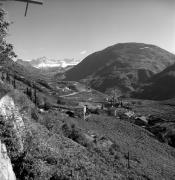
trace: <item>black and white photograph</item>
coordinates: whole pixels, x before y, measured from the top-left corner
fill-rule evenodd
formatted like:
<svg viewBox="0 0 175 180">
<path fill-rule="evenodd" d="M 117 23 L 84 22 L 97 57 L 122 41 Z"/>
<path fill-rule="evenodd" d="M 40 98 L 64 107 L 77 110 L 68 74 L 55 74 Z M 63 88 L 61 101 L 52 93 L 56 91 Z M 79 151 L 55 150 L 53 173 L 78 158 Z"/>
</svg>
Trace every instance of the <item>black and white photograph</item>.
<svg viewBox="0 0 175 180">
<path fill-rule="evenodd" d="M 175 180 L 175 0 L 0 0 L 0 180 Z"/>
</svg>

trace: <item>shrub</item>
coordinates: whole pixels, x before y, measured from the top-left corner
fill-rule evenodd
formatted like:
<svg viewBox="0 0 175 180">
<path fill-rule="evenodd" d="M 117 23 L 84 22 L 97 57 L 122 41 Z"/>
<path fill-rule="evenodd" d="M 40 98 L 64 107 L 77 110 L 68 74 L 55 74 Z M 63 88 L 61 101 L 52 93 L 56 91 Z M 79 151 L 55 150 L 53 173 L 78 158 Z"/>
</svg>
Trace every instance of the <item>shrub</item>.
<svg viewBox="0 0 175 180">
<path fill-rule="evenodd" d="M 90 113 L 99 115 L 100 113 L 100 109 L 99 108 L 93 109 L 89 109 L 91 108 L 88 109 Z"/>
<path fill-rule="evenodd" d="M 49 179 L 52 180 L 70 180 L 70 178 L 65 175 L 61 175 L 63 174 L 59 175 L 56 173 Z"/>
<path fill-rule="evenodd" d="M 63 99 L 64 98 L 58 97 L 57 102 L 57 104 L 65 105 L 65 103 Z"/>
<path fill-rule="evenodd" d="M 36 109 L 32 108 L 31 111 L 31 118 L 35 120 L 36 121 L 38 121 L 39 117 L 39 115 Z"/>
<path fill-rule="evenodd" d="M 51 107 L 51 103 L 49 101 L 45 99 L 44 106 L 44 110 L 49 110 Z"/>
<path fill-rule="evenodd" d="M 62 131 L 64 135 L 65 136 L 77 142 L 77 140 L 79 137 L 79 136 L 78 129 L 77 131 L 74 124 L 70 125 L 69 125 L 65 123 L 62 125 Z"/>
<path fill-rule="evenodd" d="M 89 144 L 83 133 L 82 133 L 80 129 L 76 128 L 77 127 L 73 124 L 69 125 L 65 123 L 62 125 L 62 131 L 64 136 L 70 139 L 71 139 L 81 145 L 85 147 L 87 147 Z"/>
<path fill-rule="evenodd" d="M 137 101 L 138 106 L 139 105 L 142 105 L 142 102 L 141 101 Z"/>
<path fill-rule="evenodd" d="M 47 129 L 51 131 L 51 129 L 52 131 L 54 127 L 55 127 L 58 120 L 57 116 L 55 114 L 54 116 L 52 112 L 48 112 L 50 113 L 45 113 L 43 116 L 43 118 L 41 122 L 41 124 L 43 124 Z"/>
</svg>

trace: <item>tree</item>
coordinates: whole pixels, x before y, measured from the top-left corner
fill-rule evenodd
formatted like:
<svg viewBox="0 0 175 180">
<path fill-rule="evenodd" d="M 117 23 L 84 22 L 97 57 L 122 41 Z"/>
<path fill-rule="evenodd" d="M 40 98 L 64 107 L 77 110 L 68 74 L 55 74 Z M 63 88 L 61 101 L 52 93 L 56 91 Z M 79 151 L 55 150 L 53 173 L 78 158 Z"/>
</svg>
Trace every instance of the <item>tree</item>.
<svg viewBox="0 0 175 180">
<path fill-rule="evenodd" d="M 6 80 L 9 84 L 10 82 L 10 76 L 8 72 L 6 74 Z"/>
<path fill-rule="evenodd" d="M 34 89 L 34 102 L 36 106 L 38 103 L 38 101 L 36 89 Z"/>
<path fill-rule="evenodd" d="M 5 72 L 3 72 L 2 71 L 1 78 L 3 82 L 5 78 L 4 73 Z"/>
<path fill-rule="evenodd" d="M 8 43 L 7 43 L 5 39 L 8 33 L 8 28 L 10 24 L 6 19 L 6 13 L 1 7 L 0 10 L 0 54 L 1 56 L 5 56 L 10 58 L 17 57 L 13 50 L 13 45 Z"/>
<path fill-rule="evenodd" d="M 16 89 L 16 85 L 15 74 L 13 77 L 13 82 L 12 83 L 14 88 Z"/>
<path fill-rule="evenodd" d="M 51 105 L 47 98 L 44 98 L 44 110 L 46 110 L 46 111 L 50 109 L 51 107 Z"/>
</svg>

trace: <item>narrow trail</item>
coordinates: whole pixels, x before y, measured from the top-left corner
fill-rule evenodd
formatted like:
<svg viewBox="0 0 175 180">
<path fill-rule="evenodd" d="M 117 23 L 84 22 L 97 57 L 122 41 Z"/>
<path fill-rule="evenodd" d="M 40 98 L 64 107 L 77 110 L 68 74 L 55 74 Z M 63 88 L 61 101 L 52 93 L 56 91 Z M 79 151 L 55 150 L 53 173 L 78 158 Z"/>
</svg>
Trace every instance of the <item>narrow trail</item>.
<svg viewBox="0 0 175 180">
<path fill-rule="evenodd" d="M 79 94 L 83 92 L 89 93 L 90 91 L 91 93 L 91 90 L 79 89 L 79 92 L 75 92 L 65 95 L 59 96 L 62 97 L 67 97 Z"/>
<path fill-rule="evenodd" d="M 73 92 L 73 93 L 65 95 L 59 96 L 62 97 L 67 97 L 75 95 L 81 93 L 79 92 Z"/>
</svg>

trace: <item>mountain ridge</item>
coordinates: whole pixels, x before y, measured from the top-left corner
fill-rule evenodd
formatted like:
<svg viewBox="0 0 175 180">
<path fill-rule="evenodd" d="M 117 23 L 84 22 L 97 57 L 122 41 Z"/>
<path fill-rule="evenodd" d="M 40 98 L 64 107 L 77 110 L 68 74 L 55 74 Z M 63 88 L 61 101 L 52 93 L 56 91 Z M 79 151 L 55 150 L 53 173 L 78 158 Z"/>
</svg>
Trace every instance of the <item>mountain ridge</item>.
<svg viewBox="0 0 175 180">
<path fill-rule="evenodd" d="M 54 59 L 50 59 L 44 56 L 43 57 L 35 59 L 33 59 L 29 61 L 25 61 L 21 59 L 18 59 L 16 62 L 21 64 L 25 66 L 29 66 L 29 65 L 38 69 L 42 69 L 53 68 L 57 67 L 62 68 L 64 68 L 68 66 L 72 65 L 72 66 L 77 64 L 79 61 L 72 58 L 72 59 L 65 58 L 65 59 L 60 60 Z"/>
<path fill-rule="evenodd" d="M 175 84 L 174 86 L 175 78 L 175 64 L 173 64 L 151 78 L 150 79 L 147 84 L 146 84 L 139 88 L 138 92 L 134 93 L 134 96 L 140 98 L 144 99 L 159 100 L 165 100 L 175 98 Z"/>
<path fill-rule="evenodd" d="M 141 43 L 119 43 L 92 54 L 88 56 L 72 69 L 68 70 L 65 74 L 66 77 L 65 80 L 81 81 L 86 83 L 95 89 L 105 92 L 112 88 L 116 88 L 120 94 L 127 94 L 131 92 L 131 91 L 135 91 L 139 84 L 143 83 L 155 74 L 160 72 L 175 62 L 175 55 L 161 48 L 154 45 Z"/>
</svg>

